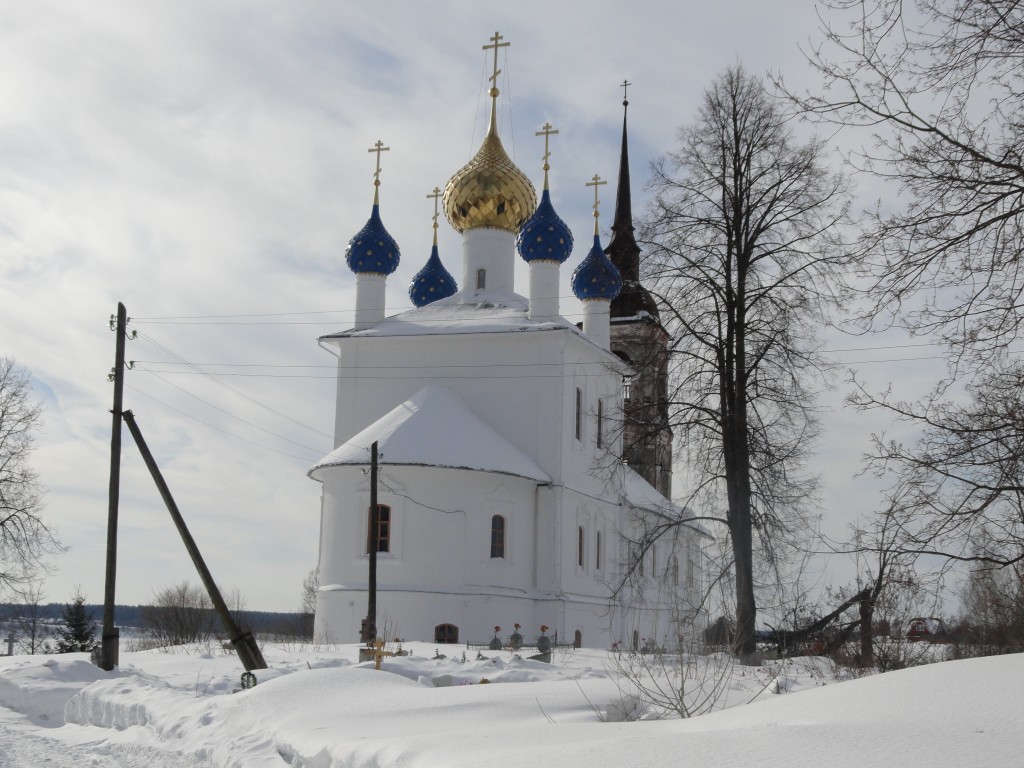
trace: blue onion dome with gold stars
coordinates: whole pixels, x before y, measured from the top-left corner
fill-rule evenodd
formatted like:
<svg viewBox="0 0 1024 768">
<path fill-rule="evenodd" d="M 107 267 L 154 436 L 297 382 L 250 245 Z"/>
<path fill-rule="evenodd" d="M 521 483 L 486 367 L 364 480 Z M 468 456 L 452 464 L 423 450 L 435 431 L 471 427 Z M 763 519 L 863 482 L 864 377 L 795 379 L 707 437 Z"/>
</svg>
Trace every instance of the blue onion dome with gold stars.
<svg viewBox="0 0 1024 768">
<path fill-rule="evenodd" d="M 583 301 L 594 299 L 612 300 L 619 294 L 622 288 L 622 280 L 621 275 L 604 252 L 601 246 L 599 236 L 595 234 L 593 247 L 583 261 L 574 271 L 571 282 L 574 295 L 579 299 Z"/>
<path fill-rule="evenodd" d="M 450 273 L 444 267 L 439 256 L 437 238 L 438 220 L 439 216 L 438 203 L 442 193 L 439 187 L 435 187 L 431 194 L 426 195 L 428 199 L 434 199 L 433 230 L 433 243 L 431 253 L 426 264 L 413 278 L 409 286 L 409 295 L 412 302 L 418 309 L 440 299 L 449 297 L 457 292 L 457 283 Z"/>
<path fill-rule="evenodd" d="M 379 204 L 374 203 L 370 218 L 366 224 L 350 241 L 346 250 L 346 261 L 350 269 L 356 274 L 365 273 L 392 274 L 399 266 L 400 252 L 397 243 L 385 228 L 379 213 Z"/>
<path fill-rule="evenodd" d="M 367 152 L 376 154 L 376 168 L 374 174 L 374 199 L 370 218 L 366 224 L 350 241 L 346 249 L 346 261 L 350 269 L 357 274 L 375 274 L 388 275 L 393 273 L 399 265 L 400 255 L 397 243 L 387 231 L 381 219 L 379 209 L 379 194 L 381 169 L 381 153 L 391 149 L 378 140 Z"/>
<path fill-rule="evenodd" d="M 539 260 L 552 260 L 563 264 L 571 254 L 573 246 L 573 237 L 569 228 L 556 213 L 551 202 L 549 189 L 544 189 L 540 203 L 536 210 L 520 229 L 517 241 L 517 248 L 522 258 L 528 262 Z"/>
<path fill-rule="evenodd" d="M 409 295 L 412 302 L 416 307 L 422 307 L 440 299 L 449 297 L 457 292 L 457 282 L 441 263 L 436 242 L 432 248 L 430 256 L 426 264 L 413 278 L 409 286 Z"/>
</svg>

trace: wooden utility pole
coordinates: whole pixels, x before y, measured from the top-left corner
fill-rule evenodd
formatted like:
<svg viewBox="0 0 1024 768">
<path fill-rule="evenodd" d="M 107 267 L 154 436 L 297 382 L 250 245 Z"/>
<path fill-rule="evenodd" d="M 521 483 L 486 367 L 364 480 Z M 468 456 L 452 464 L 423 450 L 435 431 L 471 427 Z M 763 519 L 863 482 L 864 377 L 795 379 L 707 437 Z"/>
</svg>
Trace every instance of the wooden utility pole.
<svg viewBox="0 0 1024 768">
<path fill-rule="evenodd" d="M 111 329 L 116 332 L 115 363 L 112 374 L 114 386 L 112 417 L 111 450 L 108 504 L 108 520 L 104 601 L 100 663 L 102 669 L 110 671 L 119 663 L 119 630 L 114 625 L 117 535 L 121 446 L 121 428 L 124 374 L 124 361 L 127 317 L 125 305 L 119 302 L 116 319 L 111 317 Z"/>
<path fill-rule="evenodd" d="M 123 413 L 123 418 L 133 437 L 186 547 L 234 648 L 246 670 L 266 669 L 267 665 L 251 632 L 242 632 L 235 622 L 185 523 L 155 460 L 150 451 L 134 418 L 133 414 L 130 410 Z"/>
<path fill-rule="evenodd" d="M 379 544 L 379 511 L 377 497 L 378 471 L 378 444 L 375 440 L 371 447 L 370 482 L 370 497 L 368 551 L 369 572 L 368 577 L 368 605 L 367 616 L 363 623 L 361 639 L 367 646 L 371 646 L 376 638 L 376 612 L 377 552 Z"/>
</svg>

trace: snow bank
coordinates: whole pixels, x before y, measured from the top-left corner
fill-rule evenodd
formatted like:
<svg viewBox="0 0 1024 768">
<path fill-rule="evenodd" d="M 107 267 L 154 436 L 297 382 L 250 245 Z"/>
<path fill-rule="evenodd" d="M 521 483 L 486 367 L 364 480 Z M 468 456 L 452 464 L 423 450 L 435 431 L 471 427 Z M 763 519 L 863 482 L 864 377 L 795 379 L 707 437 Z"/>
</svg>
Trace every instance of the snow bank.
<svg viewBox="0 0 1024 768">
<path fill-rule="evenodd" d="M 1007 683 L 1024 674 L 1024 656 L 1007 656 L 938 664 L 840 683 L 826 660 L 783 662 L 764 669 L 728 667 L 723 704 L 746 705 L 687 720 L 609 722 L 656 711 L 617 672 L 613 659 L 603 652 L 583 650 L 548 665 L 497 653 L 486 659 L 433 659 L 433 646 L 415 649 L 419 655 L 385 660 L 383 672 L 352 663 L 355 647 L 300 652 L 263 649 L 273 669 L 261 673 L 258 687 L 232 694 L 226 692 L 240 669 L 234 659 L 158 654 L 126 654 L 127 667 L 116 673 L 101 672 L 80 658 L 17 658 L 0 662 L 0 707 L 34 716 L 35 724 L 0 713 L 0 762 L 10 766 L 65 765 L 62 754 L 93 755 L 104 765 L 140 766 L 203 765 L 254 768 L 285 765 L 327 768 L 347 766 L 475 768 L 548 764 L 566 768 L 635 765 L 702 765 L 773 768 L 823 764 L 836 768 L 912 764 L 925 755 L 930 768 L 1018 764 L 1024 704 Z"/>
</svg>

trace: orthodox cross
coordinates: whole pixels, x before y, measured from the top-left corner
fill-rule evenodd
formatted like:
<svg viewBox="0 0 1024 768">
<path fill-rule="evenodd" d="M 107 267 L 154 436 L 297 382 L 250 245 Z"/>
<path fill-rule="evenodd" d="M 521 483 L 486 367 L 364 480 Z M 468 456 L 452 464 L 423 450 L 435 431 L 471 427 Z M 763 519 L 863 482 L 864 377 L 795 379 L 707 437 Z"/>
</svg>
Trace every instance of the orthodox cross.
<svg viewBox="0 0 1024 768">
<path fill-rule="evenodd" d="M 545 176 L 544 179 L 544 188 L 548 189 L 548 172 L 550 168 L 548 161 L 550 156 L 549 145 L 549 139 L 550 135 L 559 134 L 558 130 L 553 129 L 550 123 L 546 122 L 540 131 L 535 133 L 536 136 L 545 136 L 545 152 L 543 158 L 544 163 L 543 168 Z"/>
<path fill-rule="evenodd" d="M 624 80 L 621 86 L 624 90 L 624 94 L 623 105 L 628 106 L 627 90 L 631 83 L 624 79 Z"/>
<path fill-rule="evenodd" d="M 378 639 L 373 642 L 373 648 L 369 653 L 374 657 L 375 663 L 375 669 L 379 671 L 381 668 L 381 664 L 382 658 L 395 656 L 395 652 L 384 651 L 385 641 Z"/>
<path fill-rule="evenodd" d="M 594 199 L 595 201 L 593 207 L 594 211 L 593 215 L 595 219 L 595 236 L 599 233 L 598 227 L 599 209 L 599 186 L 607 184 L 607 181 L 600 179 L 599 175 L 595 174 L 590 182 L 586 182 L 585 186 L 594 187 Z"/>
<path fill-rule="evenodd" d="M 430 194 L 425 196 L 429 199 L 433 198 L 434 202 L 433 227 L 434 233 L 434 245 L 437 245 L 437 235 L 439 212 L 439 200 L 442 195 L 442 191 L 439 187 L 435 187 Z"/>
<path fill-rule="evenodd" d="M 491 96 L 496 98 L 497 94 L 497 78 L 501 71 L 498 67 L 498 49 L 502 47 L 509 47 L 511 42 L 498 42 L 504 38 L 496 31 L 493 37 L 489 38 L 493 44 L 483 46 L 482 49 L 486 51 L 493 48 L 494 54 L 493 73 L 489 79 L 492 83 Z"/>
<path fill-rule="evenodd" d="M 375 189 L 374 204 L 379 204 L 379 192 L 381 168 L 381 153 L 385 151 L 390 151 L 390 147 L 383 146 L 383 142 L 378 139 L 373 147 L 367 150 L 370 153 L 376 153 L 376 165 L 374 175 L 374 183 Z"/>
</svg>

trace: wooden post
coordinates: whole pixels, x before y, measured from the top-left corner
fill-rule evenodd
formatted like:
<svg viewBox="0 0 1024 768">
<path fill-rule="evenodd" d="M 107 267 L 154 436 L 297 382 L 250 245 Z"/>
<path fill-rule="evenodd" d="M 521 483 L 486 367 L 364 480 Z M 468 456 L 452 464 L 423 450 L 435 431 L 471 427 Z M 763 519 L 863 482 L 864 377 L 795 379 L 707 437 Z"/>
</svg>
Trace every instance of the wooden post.
<svg viewBox="0 0 1024 768">
<path fill-rule="evenodd" d="M 368 544 L 368 605 L 367 616 L 363 623 L 361 640 L 370 646 L 376 638 L 376 607 L 377 556 L 379 533 L 379 513 L 377 495 L 378 473 L 378 444 L 375 440 L 371 446 L 369 527 Z"/>
<path fill-rule="evenodd" d="M 125 306 L 119 301 L 116 319 L 112 329 L 116 332 L 115 363 L 112 374 L 114 386 L 112 416 L 111 449 L 108 500 L 108 518 L 104 602 L 101 642 L 100 667 L 107 671 L 114 669 L 119 659 L 119 631 L 114 625 L 117 535 L 119 500 L 119 486 L 121 447 L 121 424 L 123 399 L 124 361 L 127 318 Z"/>
<path fill-rule="evenodd" d="M 188 551 L 235 650 L 247 672 L 256 669 L 266 669 L 267 665 L 251 632 L 241 632 L 230 613 L 206 565 L 198 548 L 185 523 L 165 481 L 135 421 L 133 413 L 129 410 L 123 413 L 123 417 L 133 437 Z"/>
</svg>

